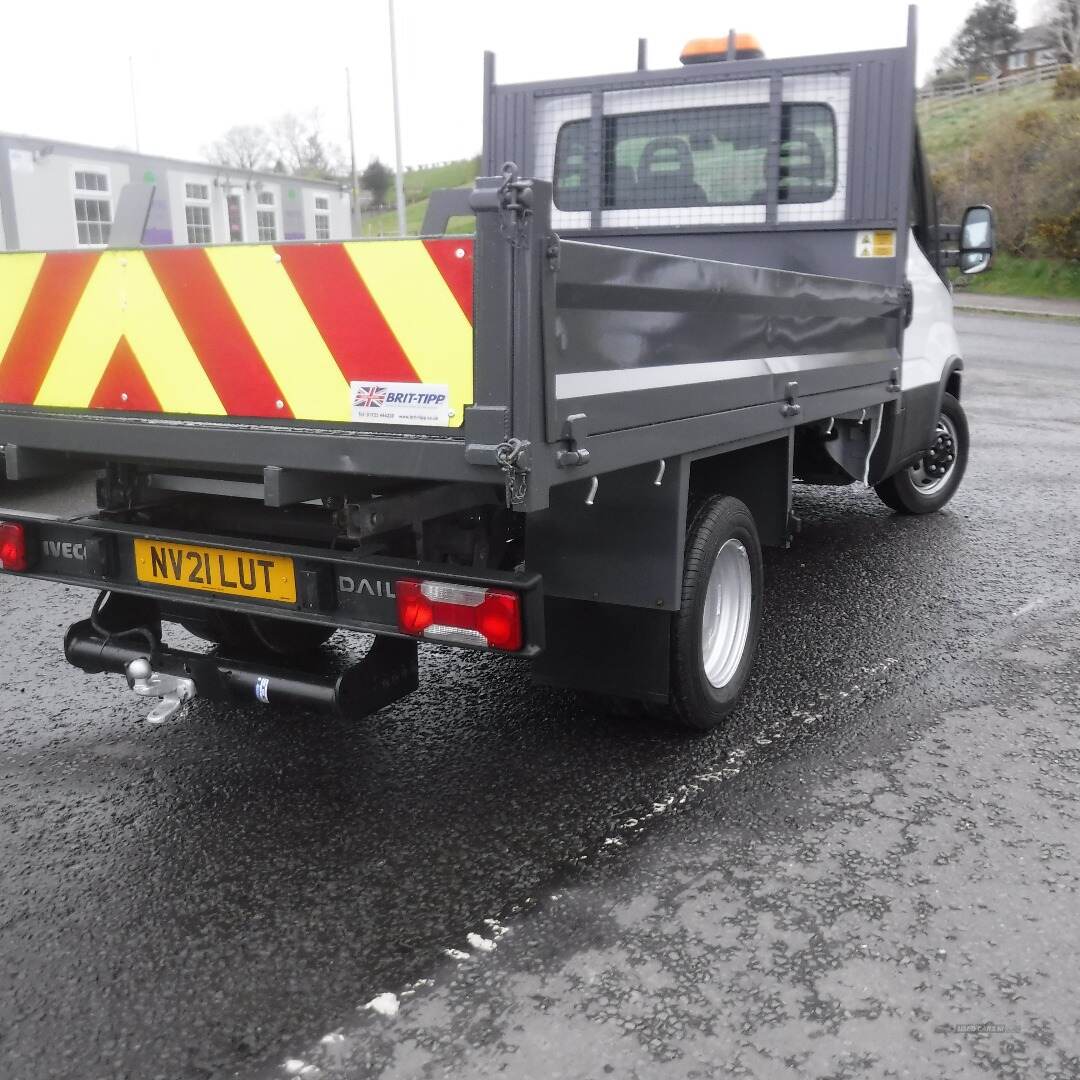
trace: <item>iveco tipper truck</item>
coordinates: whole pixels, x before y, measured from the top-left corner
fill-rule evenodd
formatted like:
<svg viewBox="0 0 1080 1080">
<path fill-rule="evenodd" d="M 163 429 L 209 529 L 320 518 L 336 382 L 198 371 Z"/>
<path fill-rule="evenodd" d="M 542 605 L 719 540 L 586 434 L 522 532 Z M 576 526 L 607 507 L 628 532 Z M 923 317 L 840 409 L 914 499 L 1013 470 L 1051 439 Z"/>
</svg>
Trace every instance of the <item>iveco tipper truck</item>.
<svg viewBox="0 0 1080 1080">
<path fill-rule="evenodd" d="M 416 688 L 418 641 L 512 654 L 529 662 L 536 681 L 632 699 L 693 729 L 715 727 L 735 705 L 753 662 L 762 611 L 762 545 L 787 545 L 793 533 L 792 484 L 868 484 L 898 513 L 935 512 L 953 496 L 964 472 L 969 443 L 947 267 L 978 273 L 991 264 L 994 228 L 988 207 L 970 207 L 961 227 L 941 226 L 914 118 L 914 14 L 904 48 L 775 60 L 744 34 L 690 42 L 677 68 L 513 85 L 497 84 L 490 54 L 484 77 L 483 175 L 470 190 L 434 197 L 421 238 L 155 248 L 142 242 L 149 208 L 166 193 L 132 184 L 120 195 L 107 248 L 0 254 L 0 432 L 10 484 L 90 466 L 98 468 L 97 506 L 74 518 L 0 511 L 0 559 L 5 573 L 88 587 L 100 593 L 88 618 L 67 630 L 66 658 L 84 671 L 121 673 L 162 721 L 195 696 L 367 714 Z M 370 651 L 350 669 L 328 675 L 307 657 L 340 628 L 374 636 Z M 161 627 L 171 622 L 215 643 L 203 652 L 169 647 Z M 472 236 L 444 235 L 448 218 L 473 214 Z"/>
</svg>

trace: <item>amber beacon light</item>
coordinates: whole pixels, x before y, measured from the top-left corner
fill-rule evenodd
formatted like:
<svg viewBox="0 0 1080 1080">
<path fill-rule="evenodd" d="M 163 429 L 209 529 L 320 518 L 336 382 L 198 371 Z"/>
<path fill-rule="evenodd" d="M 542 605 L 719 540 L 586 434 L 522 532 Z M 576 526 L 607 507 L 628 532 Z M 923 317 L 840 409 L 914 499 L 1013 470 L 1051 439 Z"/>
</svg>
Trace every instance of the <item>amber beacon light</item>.
<svg viewBox="0 0 1080 1080">
<path fill-rule="evenodd" d="M 741 60 L 764 59 L 764 52 L 755 36 L 747 33 L 733 33 L 727 37 L 693 39 L 685 45 L 680 55 L 680 60 L 684 65 L 724 61 L 730 59 Z"/>
</svg>

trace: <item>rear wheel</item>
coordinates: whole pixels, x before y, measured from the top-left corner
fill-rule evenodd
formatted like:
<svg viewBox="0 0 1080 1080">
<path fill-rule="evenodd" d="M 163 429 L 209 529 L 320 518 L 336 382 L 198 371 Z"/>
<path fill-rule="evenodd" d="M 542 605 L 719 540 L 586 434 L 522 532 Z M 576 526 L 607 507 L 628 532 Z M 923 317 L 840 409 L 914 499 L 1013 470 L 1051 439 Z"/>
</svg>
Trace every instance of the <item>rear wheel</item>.
<svg viewBox="0 0 1080 1080">
<path fill-rule="evenodd" d="M 947 392 L 943 397 L 933 444 L 917 462 L 876 485 L 875 490 L 881 500 L 897 512 L 909 514 L 925 514 L 937 511 L 950 500 L 959 486 L 966 468 L 969 448 L 969 432 L 965 414 L 958 400 Z"/>
<path fill-rule="evenodd" d="M 750 673 L 760 631 L 763 590 L 763 570 L 759 538 L 752 515 L 744 504 L 733 497 L 715 496 L 700 504 L 688 530 L 681 606 L 673 627 L 671 665 L 671 716 L 680 726 L 707 731 L 720 725 L 736 705 Z"/>
</svg>

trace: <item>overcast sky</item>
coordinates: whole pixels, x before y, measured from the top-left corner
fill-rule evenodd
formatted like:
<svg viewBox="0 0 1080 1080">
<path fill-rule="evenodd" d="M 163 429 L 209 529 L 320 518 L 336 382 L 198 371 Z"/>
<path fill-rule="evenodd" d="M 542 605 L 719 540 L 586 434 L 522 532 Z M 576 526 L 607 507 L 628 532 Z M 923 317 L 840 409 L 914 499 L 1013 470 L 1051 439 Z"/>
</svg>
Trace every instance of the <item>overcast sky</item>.
<svg viewBox="0 0 1080 1080">
<path fill-rule="evenodd" d="M 141 150 L 176 157 L 201 159 L 204 147 L 232 124 L 264 123 L 285 112 L 307 113 L 318 108 L 327 138 L 347 148 L 344 68 L 352 70 L 357 157 L 361 164 L 375 154 L 392 162 L 393 144 L 386 0 L 332 0 L 191 5 L 151 0 L 2 0 L 5 42 L 0 70 L 0 130 L 107 146 L 134 147 L 128 57 L 133 57 Z M 773 57 L 902 45 L 908 0 L 599 0 L 551 0 L 530 4 L 491 0 L 396 0 L 405 164 L 422 164 L 467 156 L 480 150 L 482 51 L 495 50 L 499 82 L 632 70 L 638 36 L 648 38 L 650 67 L 676 66 L 681 45 L 690 37 L 724 35 L 730 26 L 757 34 L 767 54 Z M 974 0 L 924 0 L 920 7 L 920 73 L 925 73 Z M 1018 0 L 1021 26 L 1033 19 L 1037 0 Z"/>
</svg>

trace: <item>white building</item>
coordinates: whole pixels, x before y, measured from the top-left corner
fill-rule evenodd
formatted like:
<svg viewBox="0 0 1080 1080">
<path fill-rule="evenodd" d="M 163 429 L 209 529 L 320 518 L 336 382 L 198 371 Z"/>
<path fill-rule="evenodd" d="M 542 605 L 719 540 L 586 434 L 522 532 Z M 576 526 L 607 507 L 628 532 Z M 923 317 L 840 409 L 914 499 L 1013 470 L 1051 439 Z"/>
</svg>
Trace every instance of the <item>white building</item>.
<svg viewBox="0 0 1080 1080">
<path fill-rule="evenodd" d="M 153 184 L 155 189 L 143 239 L 145 245 L 229 243 L 234 242 L 347 239 L 350 235 L 349 191 L 340 183 L 294 178 L 275 173 L 255 172 L 22 136 L 0 134 L 0 250 L 51 250 L 107 245 L 120 191 L 129 182 Z"/>
</svg>

